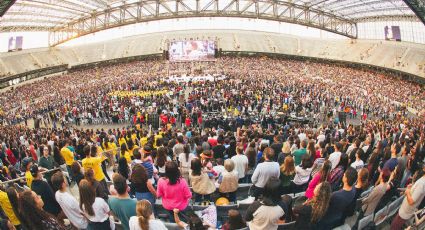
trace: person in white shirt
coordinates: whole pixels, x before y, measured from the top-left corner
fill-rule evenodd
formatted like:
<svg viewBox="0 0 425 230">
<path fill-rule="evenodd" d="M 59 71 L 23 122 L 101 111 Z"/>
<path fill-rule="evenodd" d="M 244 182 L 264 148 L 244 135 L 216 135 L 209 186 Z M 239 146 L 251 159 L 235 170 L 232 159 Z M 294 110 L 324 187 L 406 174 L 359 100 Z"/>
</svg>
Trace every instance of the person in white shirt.
<svg viewBox="0 0 425 230">
<path fill-rule="evenodd" d="M 301 164 L 296 166 L 295 169 L 295 175 L 293 180 L 291 183 L 291 189 L 293 193 L 299 192 L 306 189 L 308 184 L 308 183 L 312 170 L 313 163 L 310 157 L 306 154 L 304 155 L 303 155 Z"/>
<path fill-rule="evenodd" d="M 114 223 L 110 221 L 109 216 L 110 210 L 109 206 L 104 199 L 100 198 L 101 197 L 96 197 L 96 192 L 94 188 L 89 181 L 84 179 L 80 181 L 79 186 L 80 203 L 80 207 L 83 211 L 84 216 L 89 220 L 88 229 L 104 230 L 115 229 Z"/>
<path fill-rule="evenodd" d="M 340 152 L 342 148 L 342 144 L 338 142 L 339 143 L 335 143 L 334 149 L 335 147 L 335 152 L 334 152 L 329 156 L 329 160 L 332 164 L 332 169 L 334 169 L 338 164 L 340 160 L 341 156 L 342 153 Z"/>
<path fill-rule="evenodd" d="M 213 169 L 219 176 L 225 171 L 225 167 L 223 165 L 223 160 L 221 158 L 217 158 L 219 159 L 216 159 L 216 163 L 217 165 L 213 167 Z"/>
<path fill-rule="evenodd" d="M 136 212 L 137 216 L 134 216 L 130 217 L 129 222 L 129 229 L 132 230 L 140 230 L 144 229 L 155 230 L 165 230 L 167 229 L 162 221 L 155 219 L 153 212 L 151 203 L 147 200 L 141 200 L 137 202 L 136 207 Z"/>
<path fill-rule="evenodd" d="M 62 173 L 58 172 L 53 175 L 51 179 L 53 187 L 58 190 L 55 194 L 55 198 L 61 207 L 61 208 L 68 219 L 72 224 L 74 226 L 79 229 L 86 229 L 88 225 L 87 219 L 83 216 L 77 200 L 70 194 L 66 192 L 67 188 L 67 184 Z"/>
<path fill-rule="evenodd" d="M 352 154 L 352 151 L 358 148 L 359 148 L 359 147 L 361 143 L 361 141 L 360 140 L 356 138 L 353 142 L 347 149 L 346 154 L 350 156 L 353 156 L 351 155 L 356 153 L 353 152 Z"/>
<path fill-rule="evenodd" d="M 181 174 L 184 179 L 189 183 L 189 174 L 191 166 L 191 161 L 195 158 L 196 158 L 194 154 L 193 153 L 189 153 L 189 147 L 190 146 L 186 145 L 184 147 L 184 152 L 181 153 L 177 156 L 179 160 Z"/>
<path fill-rule="evenodd" d="M 242 146 L 238 146 L 236 149 L 236 151 L 237 155 L 233 156 L 231 159 L 234 161 L 235 165 L 235 170 L 237 171 L 239 179 L 239 183 L 241 183 L 245 182 L 244 180 L 248 167 L 248 158 L 243 153 L 243 148 Z"/>
<path fill-rule="evenodd" d="M 298 136 L 301 142 L 307 139 L 307 136 L 301 128 L 299 135 L 298 133 Z"/>
<path fill-rule="evenodd" d="M 358 173 L 364 166 L 364 162 L 360 159 L 362 158 L 364 153 L 362 149 L 358 149 L 355 156 L 356 156 L 356 160 L 353 162 L 352 162 L 350 166 L 357 170 Z"/>
<path fill-rule="evenodd" d="M 367 137 L 362 148 L 365 153 L 366 153 L 368 149 L 371 142 L 370 137 Z"/>
<path fill-rule="evenodd" d="M 276 178 L 278 179 L 280 175 L 280 167 L 278 163 L 271 160 L 273 159 L 275 154 L 273 149 L 269 147 L 268 147 L 264 150 L 263 154 L 265 161 L 262 163 L 258 164 L 252 176 L 252 182 L 254 186 L 254 196 L 256 199 L 262 194 L 264 186 L 265 186 L 268 181 L 272 178 Z"/>
<path fill-rule="evenodd" d="M 245 218 L 248 223 L 249 229 L 254 230 L 277 230 L 278 228 L 279 219 L 282 219 L 285 213 L 284 211 L 277 203 L 281 201 L 280 190 L 280 180 L 275 178 L 271 178 L 267 183 L 264 188 L 264 194 L 262 202 L 258 201 L 253 202 L 247 210 Z"/>
<path fill-rule="evenodd" d="M 415 212 L 422 201 L 425 197 L 425 174 L 419 178 L 412 184 L 408 185 L 405 191 L 405 197 L 400 207 L 397 215 L 393 219 L 391 226 L 391 230 L 402 229 L 405 222 L 412 218 Z M 421 169 L 425 172 L 425 163 Z"/>
<path fill-rule="evenodd" d="M 324 141 L 326 137 L 323 132 L 324 131 L 320 131 L 320 133 L 317 137 L 317 144 L 319 144 L 319 143 Z"/>
</svg>

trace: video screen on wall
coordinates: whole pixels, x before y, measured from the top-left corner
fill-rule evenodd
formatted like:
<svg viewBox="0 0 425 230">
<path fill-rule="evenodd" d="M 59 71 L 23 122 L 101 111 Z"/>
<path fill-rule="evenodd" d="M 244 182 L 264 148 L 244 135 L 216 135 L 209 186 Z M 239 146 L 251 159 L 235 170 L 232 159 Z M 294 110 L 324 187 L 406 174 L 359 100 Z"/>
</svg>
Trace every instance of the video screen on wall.
<svg viewBox="0 0 425 230">
<path fill-rule="evenodd" d="M 215 46 L 215 42 L 206 40 L 207 41 L 195 41 L 174 41 L 170 43 L 169 50 L 169 60 L 172 61 L 210 61 L 214 60 Z"/>
</svg>

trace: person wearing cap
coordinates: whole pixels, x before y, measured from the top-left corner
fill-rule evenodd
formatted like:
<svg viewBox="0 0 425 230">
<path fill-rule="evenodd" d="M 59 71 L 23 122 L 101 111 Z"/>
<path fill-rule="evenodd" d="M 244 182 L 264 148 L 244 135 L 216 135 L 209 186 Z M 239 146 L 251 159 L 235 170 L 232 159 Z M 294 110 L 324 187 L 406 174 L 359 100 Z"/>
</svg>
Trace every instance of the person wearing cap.
<svg viewBox="0 0 425 230">
<path fill-rule="evenodd" d="M 152 178 L 159 173 L 158 172 L 158 171 L 154 165 L 153 162 L 151 155 L 151 150 L 150 146 L 145 146 L 142 151 L 141 154 L 141 159 L 142 161 L 141 165 L 146 168 L 146 169 L 148 173 L 148 178 Z M 154 183 L 154 180 L 153 181 Z"/>
<path fill-rule="evenodd" d="M 33 176 L 31 174 L 30 169 L 32 165 L 32 158 L 28 157 L 25 157 L 22 162 L 22 165 L 25 170 L 25 176 L 26 182 L 28 187 L 31 188 L 32 183 L 33 179 Z"/>
<path fill-rule="evenodd" d="M 30 168 L 30 172 L 34 179 L 33 179 L 31 188 L 36 194 L 40 196 L 44 203 L 43 209 L 47 212 L 53 215 L 57 216 L 61 211 L 61 209 L 55 198 L 55 196 L 51 188 L 48 183 L 43 180 L 43 177 L 39 168 L 37 164 L 33 164 Z"/>
<path fill-rule="evenodd" d="M 213 155 L 212 151 L 208 150 L 206 150 L 200 155 L 201 157 L 202 167 L 203 167 L 205 172 L 207 172 L 209 177 L 212 179 L 218 176 L 217 172 L 213 169 L 213 165 L 211 161 L 212 161 L 213 157 Z"/>
</svg>

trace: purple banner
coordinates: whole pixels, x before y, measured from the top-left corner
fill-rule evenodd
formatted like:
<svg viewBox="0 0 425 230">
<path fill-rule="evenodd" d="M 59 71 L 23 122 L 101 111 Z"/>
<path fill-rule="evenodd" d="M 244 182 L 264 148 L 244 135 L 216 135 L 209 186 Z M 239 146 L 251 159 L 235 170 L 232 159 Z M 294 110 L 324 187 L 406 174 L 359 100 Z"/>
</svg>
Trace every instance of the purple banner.
<svg viewBox="0 0 425 230">
<path fill-rule="evenodd" d="M 401 41 L 401 36 L 400 27 L 398 26 L 394 26 L 388 27 L 390 26 L 385 26 L 384 29 L 385 34 L 385 38 L 386 40 L 390 40 Z"/>
</svg>

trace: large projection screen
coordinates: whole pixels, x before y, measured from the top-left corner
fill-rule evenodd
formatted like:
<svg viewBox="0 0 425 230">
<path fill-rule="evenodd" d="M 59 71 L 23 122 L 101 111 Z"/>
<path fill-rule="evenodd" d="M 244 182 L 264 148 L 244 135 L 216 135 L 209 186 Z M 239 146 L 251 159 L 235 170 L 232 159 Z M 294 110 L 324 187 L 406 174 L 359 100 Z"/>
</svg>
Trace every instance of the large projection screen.
<svg viewBox="0 0 425 230">
<path fill-rule="evenodd" d="M 215 47 L 215 42 L 206 40 L 201 41 L 199 40 L 192 40 L 190 41 L 174 41 L 170 42 L 169 51 L 169 60 L 177 62 L 182 61 L 214 61 Z"/>
</svg>

